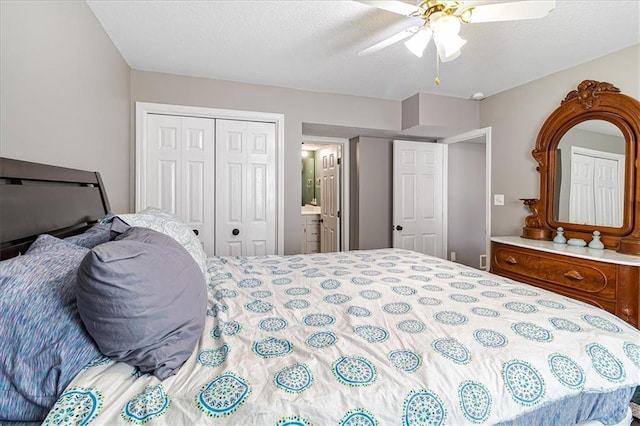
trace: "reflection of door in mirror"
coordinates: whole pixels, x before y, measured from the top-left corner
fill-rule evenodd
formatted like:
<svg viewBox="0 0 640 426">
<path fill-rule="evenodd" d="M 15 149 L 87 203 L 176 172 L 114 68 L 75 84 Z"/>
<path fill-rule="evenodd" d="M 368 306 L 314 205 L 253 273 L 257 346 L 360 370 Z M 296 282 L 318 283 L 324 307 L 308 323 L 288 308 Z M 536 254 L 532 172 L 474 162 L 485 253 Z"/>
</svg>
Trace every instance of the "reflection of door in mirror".
<svg viewBox="0 0 640 426">
<path fill-rule="evenodd" d="M 620 227 L 622 223 L 622 207 L 621 198 L 623 191 L 624 169 L 624 155 L 611 153 L 604 151 L 591 150 L 572 146 L 571 161 L 569 216 L 569 222 L 599 225 L 603 226 Z"/>
<path fill-rule="evenodd" d="M 556 189 L 554 220 L 561 222 L 616 227 L 622 226 L 625 161 L 625 140 L 619 128 L 605 120 L 588 120 L 577 125 L 564 134 L 556 150 L 556 182 L 560 185 Z"/>
</svg>

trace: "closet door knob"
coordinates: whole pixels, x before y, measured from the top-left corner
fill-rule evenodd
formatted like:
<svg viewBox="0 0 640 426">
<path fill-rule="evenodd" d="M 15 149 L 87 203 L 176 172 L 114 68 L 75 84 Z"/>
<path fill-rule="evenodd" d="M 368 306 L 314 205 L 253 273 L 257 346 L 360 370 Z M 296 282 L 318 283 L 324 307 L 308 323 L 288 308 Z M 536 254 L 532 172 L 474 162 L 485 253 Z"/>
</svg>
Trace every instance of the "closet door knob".
<svg viewBox="0 0 640 426">
<path fill-rule="evenodd" d="M 403 226 L 401 225 L 397 225 L 396 228 L 396 230 L 401 231 L 403 230 Z"/>
<path fill-rule="evenodd" d="M 239 235 L 240 232 L 239 229 L 236 228 L 232 230 L 232 235 L 236 236 Z"/>
</svg>

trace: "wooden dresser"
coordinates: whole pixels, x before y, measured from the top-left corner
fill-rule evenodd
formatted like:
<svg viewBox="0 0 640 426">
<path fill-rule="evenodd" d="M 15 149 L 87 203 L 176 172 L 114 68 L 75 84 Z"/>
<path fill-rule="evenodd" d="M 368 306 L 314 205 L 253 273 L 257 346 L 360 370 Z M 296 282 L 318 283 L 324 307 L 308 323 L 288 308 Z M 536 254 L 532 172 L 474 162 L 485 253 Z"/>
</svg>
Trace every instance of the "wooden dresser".
<svg viewBox="0 0 640 426">
<path fill-rule="evenodd" d="M 640 329 L 640 257 L 619 254 L 612 250 L 594 250 L 589 248 L 555 244 L 550 241 L 524 239 L 517 237 L 492 237 L 491 258 L 491 272 L 539 287 L 592 304 L 614 314 L 635 327 Z"/>
</svg>

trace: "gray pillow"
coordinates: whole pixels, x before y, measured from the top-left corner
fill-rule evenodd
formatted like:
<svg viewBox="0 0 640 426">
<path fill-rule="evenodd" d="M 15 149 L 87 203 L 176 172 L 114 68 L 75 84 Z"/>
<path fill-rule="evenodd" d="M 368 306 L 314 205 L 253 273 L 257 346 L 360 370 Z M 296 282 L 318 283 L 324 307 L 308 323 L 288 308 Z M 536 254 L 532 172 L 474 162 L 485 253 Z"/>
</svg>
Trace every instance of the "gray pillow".
<svg viewBox="0 0 640 426">
<path fill-rule="evenodd" d="M 173 238 L 147 228 L 132 227 L 112 241 L 97 246 L 83 259 L 78 272 L 77 306 L 82 321 L 104 355 L 139 368 L 142 373 L 150 373 L 162 380 L 174 374 L 192 353 L 204 328 L 207 300 L 204 277 L 199 267 L 190 254 Z"/>
</svg>

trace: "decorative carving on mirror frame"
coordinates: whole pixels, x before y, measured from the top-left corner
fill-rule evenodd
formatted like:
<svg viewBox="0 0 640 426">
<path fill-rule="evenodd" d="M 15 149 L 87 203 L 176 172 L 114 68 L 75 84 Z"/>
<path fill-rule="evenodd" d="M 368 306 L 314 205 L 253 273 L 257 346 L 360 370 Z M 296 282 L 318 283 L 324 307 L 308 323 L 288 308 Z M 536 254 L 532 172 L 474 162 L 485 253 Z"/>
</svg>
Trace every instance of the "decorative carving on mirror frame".
<svg viewBox="0 0 640 426">
<path fill-rule="evenodd" d="M 551 230 L 546 228 L 543 224 L 540 218 L 540 208 L 541 204 L 539 199 L 520 199 L 524 205 L 528 207 L 531 212 L 531 214 L 525 218 L 525 226 L 523 229 L 523 237 L 531 239 L 537 239 L 548 240 L 551 236 Z"/>
<path fill-rule="evenodd" d="M 562 102 L 563 103 L 573 99 L 578 99 L 578 100 L 584 109 L 590 109 L 601 93 L 608 92 L 619 93 L 620 89 L 607 82 L 600 82 L 593 80 L 585 80 L 579 84 L 577 90 L 570 91 Z"/>
</svg>

